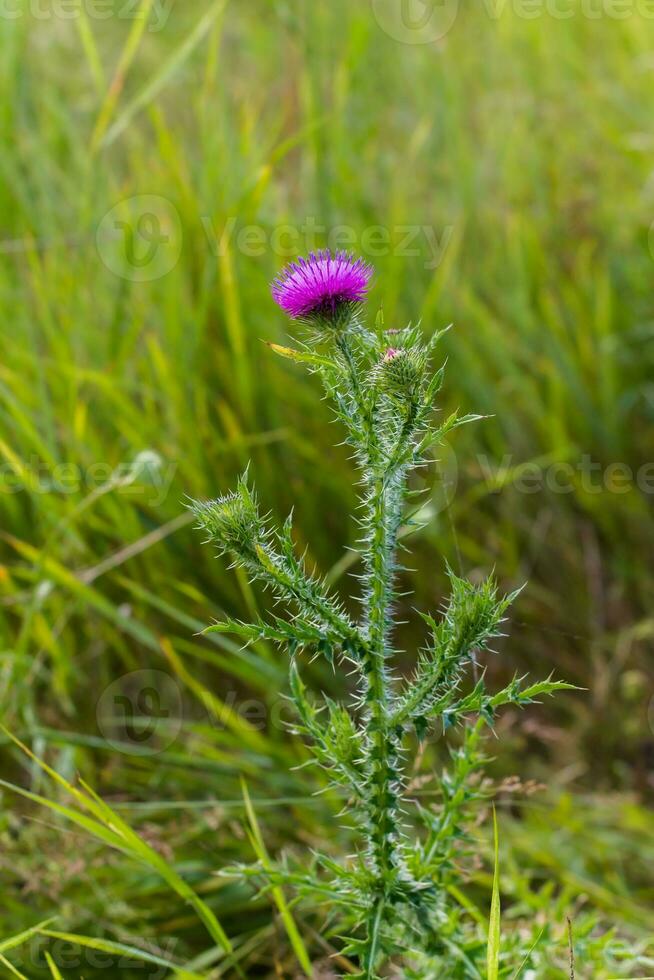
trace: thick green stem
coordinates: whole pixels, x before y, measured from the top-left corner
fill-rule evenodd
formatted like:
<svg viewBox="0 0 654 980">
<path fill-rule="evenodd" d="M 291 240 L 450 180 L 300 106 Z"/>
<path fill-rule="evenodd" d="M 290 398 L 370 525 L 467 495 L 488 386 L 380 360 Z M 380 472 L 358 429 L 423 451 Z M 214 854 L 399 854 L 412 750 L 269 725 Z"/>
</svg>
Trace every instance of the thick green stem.
<svg viewBox="0 0 654 980">
<path fill-rule="evenodd" d="M 360 381 L 355 360 L 347 336 L 343 334 L 337 338 L 336 344 L 344 362 L 350 383 L 357 414 L 363 428 L 363 442 L 365 447 L 364 454 L 369 465 L 378 448 L 378 442 L 374 424 L 375 405 L 367 401 Z"/>
<path fill-rule="evenodd" d="M 397 824 L 398 798 L 397 794 L 398 768 L 398 739 L 389 726 L 390 708 L 390 692 L 386 666 L 387 651 L 387 627 L 391 600 L 395 543 L 393 531 L 396 523 L 392 510 L 391 491 L 381 476 L 376 480 L 369 503 L 370 513 L 369 517 L 372 536 L 369 544 L 367 564 L 368 595 L 367 626 L 368 649 L 366 702 L 368 707 L 369 760 L 368 789 L 370 836 L 370 854 L 380 893 L 385 895 L 394 882 L 399 864 Z"/>
<path fill-rule="evenodd" d="M 411 405 L 394 449 L 390 454 L 384 469 L 374 480 L 368 502 L 368 543 L 366 560 L 368 608 L 366 622 L 368 645 L 366 702 L 368 707 L 369 763 L 369 810 L 371 858 L 380 893 L 384 894 L 393 888 L 402 869 L 402 861 L 399 844 L 399 809 L 401 776 L 399 754 L 402 728 L 393 724 L 392 694 L 387 670 L 388 642 L 397 539 L 401 518 L 402 491 L 406 474 L 397 467 L 414 425 L 416 407 Z"/>
</svg>

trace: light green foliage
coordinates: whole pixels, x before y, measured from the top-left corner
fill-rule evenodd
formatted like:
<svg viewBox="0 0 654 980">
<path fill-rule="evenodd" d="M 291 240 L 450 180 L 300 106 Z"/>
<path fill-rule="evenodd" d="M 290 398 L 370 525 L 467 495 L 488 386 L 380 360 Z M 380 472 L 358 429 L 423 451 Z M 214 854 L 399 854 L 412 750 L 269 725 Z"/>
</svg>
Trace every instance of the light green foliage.
<svg viewBox="0 0 654 980">
<path fill-rule="evenodd" d="M 426 341 L 418 326 L 393 332 L 393 349 L 380 319 L 375 330 L 366 329 L 353 309 L 330 330 L 321 322 L 307 350 L 320 346 L 320 357 L 309 361 L 310 370 L 318 375 L 346 432 L 360 476 L 360 551 L 363 568 L 360 622 L 354 623 L 324 583 L 310 574 L 295 553 L 290 518 L 279 531 L 261 517 L 246 473 L 235 492 L 213 501 L 191 504 L 200 528 L 254 580 L 264 583 L 293 614 L 291 621 L 216 624 L 218 628 L 251 641 L 264 637 L 279 642 L 291 655 L 291 693 L 300 721 L 299 731 L 308 737 L 316 762 L 326 769 L 335 786 L 342 788 L 359 828 L 361 842 L 356 860 L 341 863 L 336 880 L 318 856 L 315 873 L 303 881 L 302 894 L 319 902 L 325 875 L 341 915 L 353 936 L 342 952 L 358 960 L 362 977 L 373 978 L 390 958 L 420 951 L 438 960 L 442 971 L 450 970 L 462 951 L 456 919 L 451 912 L 447 889 L 461 877 L 453 862 L 481 794 L 476 777 L 483 764 L 479 737 L 500 706 L 522 704 L 571 685 L 550 680 L 526 688 L 517 680 L 496 695 L 487 694 L 482 677 L 466 692 L 469 668 L 499 634 L 512 596 L 499 596 L 492 578 L 477 586 L 450 572 L 451 598 L 441 617 L 425 616 L 432 638 L 420 656 L 415 675 L 403 684 L 393 678 L 394 602 L 400 528 L 408 521 L 406 506 L 412 472 L 429 465 L 431 448 L 441 442 L 445 433 L 468 419 L 437 422 L 435 398 L 442 385 L 443 371 L 430 367 L 440 334 Z M 435 723 L 463 726 L 463 746 L 455 752 L 453 774 L 443 774 L 441 810 L 423 814 L 427 835 L 416 834 L 406 790 L 408 735 L 414 730 L 422 740 Z M 317 707 L 310 698 L 300 674 L 299 651 L 327 657 L 329 664 L 350 669 L 357 680 L 351 701 L 345 706 L 325 697 Z M 302 362 L 302 354 L 283 349 L 283 355 Z"/>
</svg>

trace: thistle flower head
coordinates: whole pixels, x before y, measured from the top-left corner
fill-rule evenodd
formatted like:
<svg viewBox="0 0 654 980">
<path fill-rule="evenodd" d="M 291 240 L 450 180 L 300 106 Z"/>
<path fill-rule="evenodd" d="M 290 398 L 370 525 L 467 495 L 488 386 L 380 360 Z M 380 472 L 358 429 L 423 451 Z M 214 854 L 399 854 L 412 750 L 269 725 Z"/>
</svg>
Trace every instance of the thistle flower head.
<svg viewBox="0 0 654 980">
<path fill-rule="evenodd" d="M 191 509 L 197 518 L 199 527 L 207 531 L 211 539 L 216 541 L 223 551 L 231 551 L 242 552 L 251 550 L 256 544 L 264 539 L 266 534 L 264 523 L 259 513 L 256 498 L 247 485 L 246 478 L 242 477 L 239 481 L 236 490 L 225 495 L 209 501 L 192 501 Z"/>
<path fill-rule="evenodd" d="M 328 249 L 314 253 L 287 266 L 273 283 L 271 289 L 274 300 L 291 318 L 319 322 L 336 327 L 342 326 L 349 318 L 356 307 L 365 300 L 373 270 L 362 258 L 356 259 L 349 253 L 339 251 L 333 255 Z"/>
</svg>

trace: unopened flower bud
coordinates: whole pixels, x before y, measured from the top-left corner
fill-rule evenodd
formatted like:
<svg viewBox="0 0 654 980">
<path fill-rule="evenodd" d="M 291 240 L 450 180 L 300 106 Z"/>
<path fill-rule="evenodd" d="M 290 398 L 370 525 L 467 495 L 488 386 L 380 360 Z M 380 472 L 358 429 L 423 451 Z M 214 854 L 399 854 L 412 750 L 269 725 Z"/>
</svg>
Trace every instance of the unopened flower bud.
<svg viewBox="0 0 654 980">
<path fill-rule="evenodd" d="M 389 348 L 383 357 L 380 373 L 382 388 L 389 396 L 400 399 L 403 401 L 410 400 L 419 392 L 423 384 L 425 364 L 423 355 L 420 351 Z"/>
<path fill-rule="evenodd" d="M 240 480 L 236 491 L 212 500 L 201 502 L 193 502 L 192 509 L 198 520 L 200 527 L 205 529 L 209 534 L 223 549 L 241 551 L 255 547 L 265 536 L 264 525 L 258 511 L 256 500 L 244 480 Z"/>
</svg>

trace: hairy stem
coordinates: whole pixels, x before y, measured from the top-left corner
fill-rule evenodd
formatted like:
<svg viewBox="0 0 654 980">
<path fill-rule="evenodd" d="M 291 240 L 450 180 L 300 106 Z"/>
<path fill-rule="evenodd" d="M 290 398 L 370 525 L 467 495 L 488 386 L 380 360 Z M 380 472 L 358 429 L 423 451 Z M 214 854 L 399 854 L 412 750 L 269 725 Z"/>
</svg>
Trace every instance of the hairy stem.
<svg viewBox="0 0 654 980">
<path fill-rule="evenodd" d="M 385 894 L 394 882 L 399 864 L 397 824 L 398 798 L 398 739 L 389 727 L 391 691 L 386 665 L 389 612 L 392 596 L 392 583 L 397 522 L 393 512 L 394 494 L 381 475 L 374 483 L 369 504 L 369 525 L 371 533 L 366 561 L 367 567 L 368 605 L 366 621 L 368 643 L 366 703 L 368 707 L 369 770 L 368 783 L 371 858 L 380 893 Z"/>
<path fill-rule="evenodd" d="M 343 334 L 337 339 L 336 346 L 342 357 L 346 368 L 357 416 L 361 423 L 363 430 L 364 455 L 369 466 L 378 449 L 378 442 L 374 422 L 375 412 L 374 403 L 367 401 L 359 376 L 355 359 L 348 338 Z"/>
</svg>

